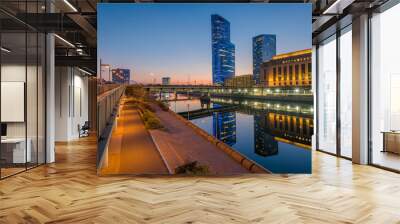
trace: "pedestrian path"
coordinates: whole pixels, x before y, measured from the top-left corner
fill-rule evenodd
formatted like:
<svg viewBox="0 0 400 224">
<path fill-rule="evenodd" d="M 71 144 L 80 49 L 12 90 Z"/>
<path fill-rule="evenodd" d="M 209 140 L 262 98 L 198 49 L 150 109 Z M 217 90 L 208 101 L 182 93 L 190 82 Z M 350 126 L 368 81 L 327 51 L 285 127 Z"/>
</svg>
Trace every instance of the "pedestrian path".
<svg viewBox="0 0 400 224">
<path fill-rule="evenodd" d="M 133 105 L 123 104 L 120 109 L 121 109 L 120 115 L 117 119 L 115 128 L 112 132 L 110 141 L 105 153 L 105 156 L 100 171 L 100 175 L 115 174 L 168 174 L 168 171 L 149 133 L 146 129 L 137 109 Z"/>
</svg>

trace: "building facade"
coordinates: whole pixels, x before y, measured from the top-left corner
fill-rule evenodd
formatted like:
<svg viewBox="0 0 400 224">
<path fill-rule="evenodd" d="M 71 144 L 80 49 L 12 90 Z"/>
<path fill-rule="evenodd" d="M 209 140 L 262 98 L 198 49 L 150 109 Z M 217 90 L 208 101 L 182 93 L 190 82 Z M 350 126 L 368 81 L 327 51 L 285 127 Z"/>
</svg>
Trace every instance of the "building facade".
<svg viewBox="0 0 400 224">
<path fill-rule="evenodd" d="M 253 75 L 251 74 L 247 74 L 249 75 L 243 75 L 237 76 L 227 79 L 225 79 L 224 84 L 224 86 L 231 87 L 235 87 L 244 88 L 253 87 L 254 85 Z"/>
<path fill-rule="evenodd" d="M 162 77 L 162 85 L 170 85 L 171 83 L 171 81 L 170 77 Z"/>
<path fill-rule="evenodd" d="M 253 37 L 252 45 L 253 59 L 253 77 L 256 82 L 256 84 L 260 84 L 260 68 L 263 63 L 270 60 L 272 57 L 276 55 L 276 35 L 268 34 L 264 34 Z"/>
<path fill-rule="evenodd" d="M 116 69 L 112 69 L 112 80 L 114 83 L 125 84 L 129 84 L 130 80 L 130 70 L 128 69 L 122 69 L 118 68 Z"/>
<path fill-rule="evenodd" d="M 261 66 L 261 77 L 260 82 L 263 86 L 272 87 L 286 87 L 305 86 L 310 87 L 312 82 L 311 63 L 311 49 L 302 50 L 278 55 L 272 57 L 270 61 L 264 62 Z"/>
<path fill-rule="evenodd" d="M 213 84 L 217 84 L 222 85 L 226 79 L 233 77 L 235 73 L 235 45 L 230 42 L 230 23 L 224 18 L 215 14 L 211 16 L 212 42 L 212 78 Z"/>
</svg>

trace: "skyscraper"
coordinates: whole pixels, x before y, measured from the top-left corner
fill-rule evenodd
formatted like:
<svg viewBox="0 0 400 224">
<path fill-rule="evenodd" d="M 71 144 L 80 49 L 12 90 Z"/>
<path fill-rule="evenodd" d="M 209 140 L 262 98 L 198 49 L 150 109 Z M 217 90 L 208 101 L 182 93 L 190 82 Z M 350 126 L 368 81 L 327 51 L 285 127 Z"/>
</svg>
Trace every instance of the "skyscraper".
<svg viewBox="0 0 400 224">
<path fill-rule="evenodd" d="M 113 69 L 111 70 L 112 74 L 112 80 L 114 83 L 125 84 L 129 84 L 130 80 L 130 69 L 124 69 L 116 68 L 118 69 Z"/>
<path fill-rule="evenodd" d="M 212 74 L 213 84 L 218 84 L 222 85 L 225 79 L 233 77 L 235 74 L 235 46 L 230 41 L 230 23 L 224 18 L 219 15 L 213 14 L 211 17 L 212 41 Z"/>
<path fill-rule="evenodd" d="M 162 77 L 162 85 L 170 85 L 171 78 L 169 77 Z"/>
<path fill-rule="evenodd" d="M 274 56 L 276 55 L 276 35 L 268 34 L 263 34 L 253 37 L 253 45 L 252 43 L 253 49 L 253 77 L 257 84 L 261 83 L 260 82 L 260 76 L 261 72 L 260 69 L 262 63 L 269 60 Z"/>
</svg>

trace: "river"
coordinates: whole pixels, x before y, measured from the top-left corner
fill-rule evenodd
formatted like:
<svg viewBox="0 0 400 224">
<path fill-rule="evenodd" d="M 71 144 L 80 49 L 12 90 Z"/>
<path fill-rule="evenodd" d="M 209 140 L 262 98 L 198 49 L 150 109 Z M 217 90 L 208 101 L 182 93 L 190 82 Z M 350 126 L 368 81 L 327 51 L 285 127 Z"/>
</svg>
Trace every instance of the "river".
<svg viewBox="0 0 400 224">
<path fill-rule="evenodd" d="M 220 98 L 212 97 L 211 100 L 210 108 L 227 108 L 227 110 L 205 114 L 196 115 L 194 112 L 191 116 L 190 111 L 201 110 L 201 104 L 199 99 L 184 100 L 182 96 L 178 96 L 179 101 L 168 101 L 169 106 L 172 111 L 185 114 L 189 111 L 189 120 L 210 134 L 229 145 L 234 149 L 253 161 L 269 170 L 273 173 L 311 173 L 311 162 L 312 156 L 311 149 L 311 137 L 313 133 L 313 109 L 311 103 L 296 103 L 272 101 Z"/>
</svg>

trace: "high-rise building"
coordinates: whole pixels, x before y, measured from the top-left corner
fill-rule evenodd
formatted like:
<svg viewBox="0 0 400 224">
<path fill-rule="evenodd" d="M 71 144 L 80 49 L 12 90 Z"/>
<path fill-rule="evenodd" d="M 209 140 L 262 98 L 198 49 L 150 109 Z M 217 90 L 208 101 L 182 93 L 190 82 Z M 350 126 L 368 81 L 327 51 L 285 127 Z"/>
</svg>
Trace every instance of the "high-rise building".
<svg viewBox="0 0 400 224">
<path fill-rule="evenodd" d="M 170 79 L 171 81 L 170 77 L 162 77 L 162 85 L 170 85 Z"/>
<path fill-rule="evenodd" d="M 269 60 L 274 56 L 276 55 L 276 35 L 268 34 L 264 34 L 253 37 L 253 44 L 252 42 L 253 50 L 253 78 L 256 82 L 256 84 L 260 84 L 260 67 L 262 63 Z"/>
<path fill-rule="evenodd" d="M 112 80 L 114 83 L 125 84 L 129 84 L 130 80 L 130 70 L 128 69 L 122 69 L 118 68 L 116 69 L 112 69 Z"/>
<path fill-rule="evenodd" d="M 211 17 L 212 41 L 212 74 L 213 84 L 222 85 L 226 79 L 233 77 L 235 74 L 235 46 L 230 41 L 230 23 L 224 18 L 219 15 L 213 14 Z"/>
</svg>

